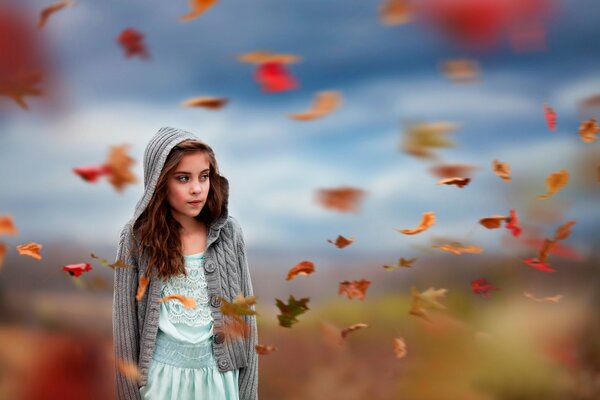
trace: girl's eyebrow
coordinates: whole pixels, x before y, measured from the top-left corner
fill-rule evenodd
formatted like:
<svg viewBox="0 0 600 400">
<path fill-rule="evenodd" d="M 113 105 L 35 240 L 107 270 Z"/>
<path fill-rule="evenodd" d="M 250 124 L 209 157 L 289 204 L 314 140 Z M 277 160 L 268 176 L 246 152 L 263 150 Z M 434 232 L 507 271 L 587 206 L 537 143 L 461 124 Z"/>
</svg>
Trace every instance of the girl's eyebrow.
<svg viewBox="0 0 600 400">
<path fill-rule="evenodd" d="M 184 171 L 178 171 L 173 174 L 191 174 L 190 172 Z M 210 168 L 208 168 L 202 171 L 201 172 L 201 173 L 205 172 L 209 172 L 210 170 Z"/>
</svg>

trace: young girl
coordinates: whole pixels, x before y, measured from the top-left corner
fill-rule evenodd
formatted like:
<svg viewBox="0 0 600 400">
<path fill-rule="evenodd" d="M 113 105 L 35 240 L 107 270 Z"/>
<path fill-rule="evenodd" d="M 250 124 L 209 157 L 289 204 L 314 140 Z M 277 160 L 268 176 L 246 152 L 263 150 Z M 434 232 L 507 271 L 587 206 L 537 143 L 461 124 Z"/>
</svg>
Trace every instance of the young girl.
<svg viewBox="0 0 600 400">
<path fill-rule="evenodd" d="M 255 349 L 257 333 L 255 316 L 243 316 L 247 329 L 243 335 L 229 333 L 226 329 L 224 315 L 220 312 L 221 298 L 231 302 L 237 294 L 254 295 L 246 257 L 246 248 L 241 228 L 237 220 L 228 214 L 229 181 L 220 175 L 213 150 L 191 133 L 168 127 L 160 129 L 147 145 L 144 155 L 144 193 L 137 205 L 133 217 L 121 231 L 117 258 L 127 265 L 115 268 L 113 312 L 113 329 L 115 358 L 120 366 L 130 364 L 138 367 L 140 380 L 126 377 L 121 366 L 116 373 L 116 400 L 176 400 L 199 399 L 222 400 L 257 400 L 258 361 Z M 161 298 L 173 294 L 195 298 L 197 307 L 186 309 L 178 299 L 160 302 Z M 149 282 L 142 297 L 137 296 L 140 278 L 148 278 Z"/>
</svg>

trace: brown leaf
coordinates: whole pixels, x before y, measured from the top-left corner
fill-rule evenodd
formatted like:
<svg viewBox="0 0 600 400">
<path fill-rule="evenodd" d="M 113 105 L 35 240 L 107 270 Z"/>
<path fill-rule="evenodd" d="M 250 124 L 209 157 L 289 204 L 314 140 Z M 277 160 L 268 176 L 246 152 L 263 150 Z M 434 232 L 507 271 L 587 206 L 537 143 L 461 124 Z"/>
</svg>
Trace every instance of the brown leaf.
<svg viewBox="0 0 600 400">
<path fill-rule="evenodd" d="M 416 7 L 413 0 L 383 0 L 383 1 L 379 9 L 379 19 L 382 24 L 387 25 L 398 25 L 407 23 L 412 21 Z"/>
<path fill-rule="evenodd" d="M 0 216 L 0 235 L 16 235 L 18 234 L 18 230 L 16 228 L 13 223 L 12 216 L 8 215 L 3 215 L 5 216 Z"/>
<path fill-rule="evenodd" d="M 495 216 L 486 217 L 479 220 L 479 223 L 485 227 L 489 229 L 496 229 L 501 227 L 501 223 L 504 221 L 508 221 L 510 217 L 506 216 L 505 216 L 493 215 Z"/>
<path fill-rule="evenodd" d="M 290 280 L 294 278 L 298 275 L 307 275 L 311 274 L 315 271 L 314 267 L 314 263 L 310 261 L 302 261 L 288 271 L 288 274 L 286 280 Z"/>
<path fill-rule="evenodd" d="M 591 143 L 597 140 L 597 134 L 600 133 L 600 127 L 597 122 L 595 118 L 592 118 L 588 120 L 581 123 L 579 127 L 579 131 L 580 138 L 583 142 L 587 143 Z"/>
<path fill-rule="evenodd" d="M 137 182 L 137 178 L 130 169 L 135 162 L 136 161 L 125 153 L 129 145 L 122 145 L 120 146 L 111 146 L 111 148 L 107 160 L 105 164 L 110 170 L 108 178 L 109 181 L 117 191 L 121 192 L 126 184 Z"/>
<path fill-rule="evenodd" d="M 216 0 L 189 0 L 188 2 L 191 9 L 189 13 L 179 18 L 179 22 L 184 22 L 189 21 L 196 18 L 202 14 L 208 9 L 218 2 Z"/>
<path fill-rule="evenodd" d="M 558 241 L 563 240 L 564 240 L 569 237 L 571 233 L 570 228 L 577 223 L 575 222 L 577 221 L 570 221 L 561 226 L 555 231 L 554 240 Z"/>
<path fill-rule="evenodd" d="M 456 145 L 444 135 L 455 131 L 459 128 L 456 124 L 447 122 L 422 122 L 420 123 L 408 123 L 404 132 L 404 139 L 401 145 L 401 150 L 415 156 L 423 158 L 437 158 L 436 154 L 430 149 L 453 147 Z"/>
<path fill-rule="evenodd" d="M 147 276 L 142 275 L 139 279 L 138 290 L 137 288 L 136 300 L 140 302 L 144 295 L 146 290 L 149 283 L 149 278 L 145 277 Z"/>
<path fill-rule="evenodd" d="M 569 178 L 569 174 L 567 170 L 563 169 L 559 171 L 551 174 L 547 178 L 545 182 L 547 189 L 547 194 L 537 196 L 538 199 L 543 200 L 548 199 L 560 190 L 567 185 Z"/>
<path fill-rule="evenodd" d="M 133 265 L 129 265 L 124 263 L 123 261 L 119 259 L 115 263 L 111 263 L 107 260 L 94 254 L 95 253 L 91 253 L 90 256 L 95 259 L 98 259 L 100 264 L 104 266 L 106 266 L 114 270 L 114 269 L 119 267 L 124 268 L 133 268 Z"/>
<path fill-rule="evenodd" d="M 469 177 L 473 170 L 479 168 L 479 167 L 473 165 L 456 163 L 457 164 L 440 164 L 430 169 L 430 172 L 434 175 L 440 178 L 450 178 L 458 176 Z"/>
<path fill-rule="evenodd" d="M 226 341 L 232 341 L 235 339 L 247 337 L 251 334 L 250 326 L 241 318 L 226 318 L 223 323 L 222 332 L 224 333 Z"/>
<path fill-rule="evenodd" d="M 528 292 L 524 292 L 524 296 L 534 301 L 538 302 L 553 303 L 557 303 L 564 297 L 562 294 L 558 294 L 554 296 L 548 297 L 539 298 Z"/>
<path fill-rule="evenodd" d="M 454 254 L 459 255 L 463 253 L 473 253 L 475 254 L 480 253 L 484 250 L 477 246 L 472 245 L 470 246 L 465 246 L 458 242 L 452 242 L 452 243 L 441 245 L 434 245 L 431 247 L 438 248 L 441 250 L 450 252 Z"/>
<path fill-rule="evenodd" d="M 459 187 L 459 188 L 463 188 L 465 186 L 469 183 L 471 179 L 470 178 L 452 177 L 450 178 L 443 179 L 439 181 L 438 180 L 438 184 L 453 185 L 455 185 Z"/>
<path fill-rule="evenodd" d="M 258 64 L 262 64 L 270 62 L 275 62 L 283 64 L 290 64 L 298 62 L 302 58 L 298 56 L 293 54 L 285 54 L 275 53 L 268 51 L 257 51 L 253 52 L 247 53 L 238 56 L 238 60 L 245 63 Z"/>
<path fill-rule="evenodd" d="M 327 242 L 334 244 L 335 246 L 339 248 L 343 248 L 353 243 L 353 238 L 347 238 L 343 236 L 339 235 L 338 236 L 335 242 L 332 241 L 328 239 Z"/>
<path fill-rule="evenodd" d="M 447 307 L 437 301 L 446 295 L 447 289 L 435 289 L 432 287 L 421 293 L 414 287 L 411 287 L 411 299 L 409 311 L 409 314 L 418 316 L 430 322 L 431 322 L 426 309 L 432 309 L 443 310 Z"/>
<path fill-rule="evenodd" d="M 116 359 L 117 367 L 120 373 L 126 377 L 129 381 L 138 383 L 141 382 L 142 375 L 136 363 L 128 360 Z"/>
<path fill-rule="evenodd" d="M 4 243 L 0 242 L 0 270 L 2 269 L 5 256 L 6 255 L 7 247 Z"/>
<path fill-rule="evenodd" d="M 479 80 L 480 70 L 477 61 L 466 59 L 457 59 L 455 60 L 448 60 L 441 63 L 440 68 L 444 75 L 449 79 L 457 83 L 461 83 L 478 82 Z"/>
<path fill-rule="evenodd" d="M 249 306 L 256 304 L 256 296 L 250 296 L 246 297 L 239 293 L 232 301 L 231 303 L 221 297 L 221 304 L 220 309 L 223 315 L 225 315 L 242 320 L 243 315 L 257 315 L 256 311 Z"/>
<path fill-rule="evenodd" d="M 46 23 L 49 17 L 54 13 L 66 7 L 72 6 L 75 2 L 71 0 L 60 0 L 42 9 L 38 23 L 38 28 L 42 28 Z"/>
<path fill-rule="evenodd" d="M 418 227 L 411 229 L 395 229 L 401 233 L 409 235 L 417 234 L 424 231 L 434 225 L 436 220 L 435 215 L 433 211 L 430 211 L 423 213 L 422 218 Z"/>
<path fill-rule="evenodd" d="M 401 359 L 405 357 L 407 353 L 406 343 L 405 342 L 404 338 L 400 337 L 398 338 L 393 338 L 392 344 L 394 353 L 396 357 L 396 358 Z"/>
<path fill-rule="evenodd" d="M 195 98 L 190 98 L 182 102 L 182 106 L 187 107 L 203 107 L 211 109 L 220 109 L 228 103 L 228 98 L 208 97 L 193 97 Z"/>
<path fill-rule="evenodd" d="M 359 280 L 347 281 L 340 282 L 338 294 L 346 294 L 349 299 L 356 297 L 360 300 L 365 300 L 366 291 L 370 285 L 371 281 L 364 279 Z"/>
<path fill-rule="evenodd" d="M 42 258 L 40 252 L 43 246 L 39 244 L 34 242 L 29 242 L 24 244 L 16 246 L 16 248 L 20 255 L 27 255 L 37 260 L 41 260 Z"/>
<path fill-rule="evenodd" d="M 492 164 L 493 172 L 502 179 L 506 182 L 511 182 L 511 169 L 508 163 L 501 162 L 497 160 L 493 160 Z"/>
<path fill-rule="evenodd" d="M 407 259 L 403 258 L 400 258 L 397 265 L 385 265 L 383 266 L 386 270 L 391 271 L 403 267 L 408 268 L 412 267 L 412 264 L 418 259 L 416 258 Z"/>
<path fill-rule="evenodd" d="M 345 339 L 348 334 L 360 329 L 368 327 L 368 325 L 364 323 L 357 323 L 341 330 L 341 337 Z"/>
<path fill-rule="evenodd" d="M 306 121 L 318 119 L 332 113 L 339 108 L 342 101 L 342 97 L 340 93 L 336 91 L 324 91 L 316 93 L 312 106 L 310 110 L 300 113 L 287 114 L 289 118 L 297 120 Z"/>
<path fill-rule="evenodd" d="M 325 189 L 318 189 L 316 195 L 316 201 L 324 207 L 329 209 L 333 209 L 342 212 L 358 212 L 360 203 L 366 194 L 366 191 L 357 188 L 347 187 L 339 187 L 341 188 Z"/>
<path fill-rule="evenodd" d="M 35 70 L 27 71 L 20 71 L 16 72 L 10 77 L 0 80 L 0 94 L 8 97 L 15 101 L 23 110 L 28 110 L 28 106 L 24 99 L 25 96 L 39 96 L 44 93 L 36 86 L 40 84 L 43 78 L 43 71 L 39 69 Z"/>
<path fill-rule="evenodd" d="M 256 344 L 255 346 L 255 350 L 257 354 L 262 355 L 267 355 L 273 352 L 278 350 L 276 346 L 266 345 Z"/>
<path fill-rule="evenodd" d="M 173 300 L 177 300 L 181 302 L 185 308 L 192 309 L 196 308 L 197 306 L 196 300 L 192 297 L 187 297 L 180 294 L 173 294 L 164 297 L 158 300 L 159 303 L 168 301 Z"/>
</svg>

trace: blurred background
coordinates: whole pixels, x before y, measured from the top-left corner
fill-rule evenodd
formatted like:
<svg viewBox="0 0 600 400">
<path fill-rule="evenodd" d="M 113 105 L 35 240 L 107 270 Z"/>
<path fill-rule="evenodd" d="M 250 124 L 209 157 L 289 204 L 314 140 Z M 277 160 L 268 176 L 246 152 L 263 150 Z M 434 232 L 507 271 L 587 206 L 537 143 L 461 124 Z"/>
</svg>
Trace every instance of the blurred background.
<svg viewBox="0 0 600 400">
<path fill-rule="evenodd" d="M 143 192 L 143 151 L 149 139 L 164 125 L 194 132 L 215 150 L 221 174 L 230 179 L 230 213 L 242 224 L 257 303 L 260 342 L 278 349 L 259 358 L 259 396 L 265 399 L 600 399 L 599 247 L 600 152 L 596 119 L 600 114 L 600 9 L 594 0 L 358 0 L 332 1 L 245 0 L 197 1 L 197 11 L 187 1 L 77 1 L 0 0 L 0 261 L 0 399 L 107 399 L 113 397 L 112 322 L 112 270 L 90 254 L 114 261 L 119 234 Z M 74 168 L 101 166 L 117 145 L 127 153 L 124 164 L 135 177 L 118 186 L 102 175 L 94 181 Z M 554 273 L 530 266 L 524 260 L 538 257 L 543 241 L 568 221 L 575 221 L 570 234 L 545 255 Z M 309 298 L 308 308 L 290 328 L 279 325 L 276 299 L 287 300 Z M 445 308 L 427 309 L 426 317 L 408 313 L 418 301 L 410 287 L 422 293 L 429 288 L 446 289 L 437 299 Z M 492 215 L 506 216 L 515 209 L 522 232 L 517 236 L 507 228 L 487 229 L 478 220 Z M 341 281 L 369 280 L 364 297 L 350 297 L 338 291 Z M 548 192 L 547 177 L 564 169 L 569 180 L 544 201 L 537 197 Z M 436 224 L 412 236 L 397 230 L 417 228 L 424 212 L 434 211 Z M 286 280 L 288 271 L 303 261 L 314 262 L 314 273 Z M 479 248 L 478 252 L 456 254 L 434 247 L 455 242 Z M 62 266 L 89 262 L 93 269 L 76 278 L 62 270 Z M 42 245 L 39 259 L 18 253 L 17 246 L 32 242 Z M 510 164 L 510 181 L 494 173 L 493 160 Z M 368 324 L 337 343 L 338 330 L 358 323 Z M 441 178 L 471 178 L 466 186 L 438 184 Z M 401 257 L 415 260 L 410 267 L 391 268 Z M 353 241 L 345 247 L 333 245 L 339 234 Z M 484 277 L 493 288 L 479 290 L 474 281 Z M 401 338 L 406 351 L 398 351 L 394 339 Z"/>
</svg>

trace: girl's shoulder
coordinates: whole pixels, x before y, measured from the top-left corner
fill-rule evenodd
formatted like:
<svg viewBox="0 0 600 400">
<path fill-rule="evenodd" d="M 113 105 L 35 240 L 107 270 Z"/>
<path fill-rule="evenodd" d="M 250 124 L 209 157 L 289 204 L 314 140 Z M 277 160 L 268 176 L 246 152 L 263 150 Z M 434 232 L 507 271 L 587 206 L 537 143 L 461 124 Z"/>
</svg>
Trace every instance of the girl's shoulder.
<svg viewBox="0 0 600 400">
<path fill-rule="evenodd" d="M 240 224 L 236 217 L 232 217 L 234 216 L 229 215 L 227 221 L 227 226 L 233 233 L 234 239 L 238 240 L 237 239 L 243 236 L 243 232 Z"/>
</svg>

